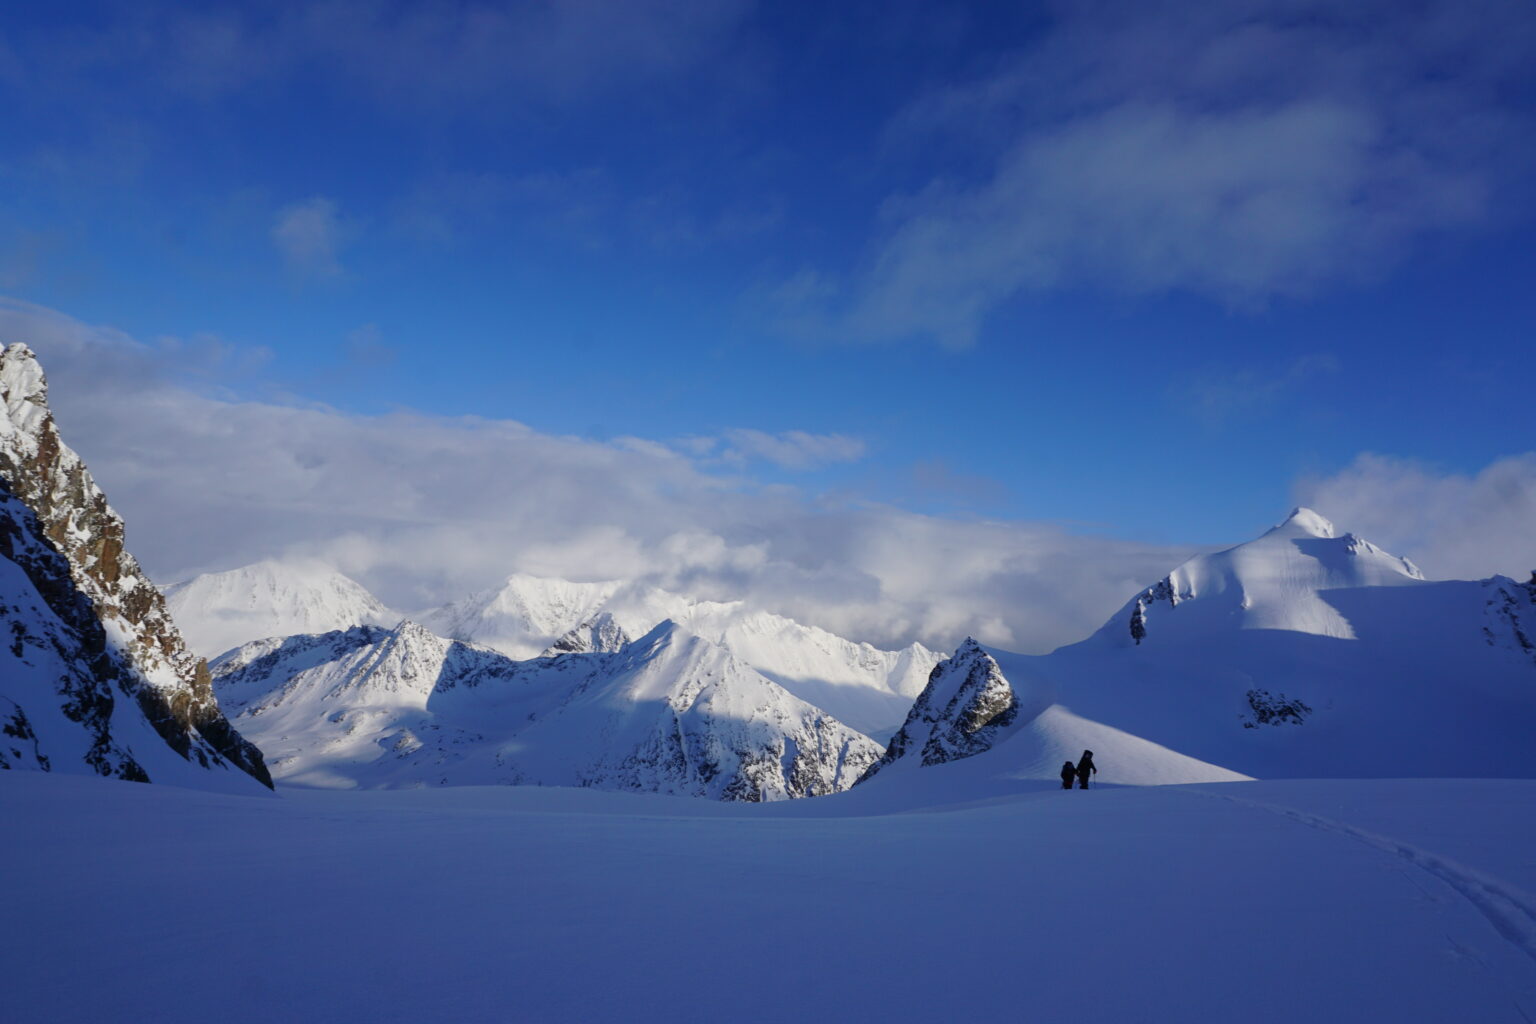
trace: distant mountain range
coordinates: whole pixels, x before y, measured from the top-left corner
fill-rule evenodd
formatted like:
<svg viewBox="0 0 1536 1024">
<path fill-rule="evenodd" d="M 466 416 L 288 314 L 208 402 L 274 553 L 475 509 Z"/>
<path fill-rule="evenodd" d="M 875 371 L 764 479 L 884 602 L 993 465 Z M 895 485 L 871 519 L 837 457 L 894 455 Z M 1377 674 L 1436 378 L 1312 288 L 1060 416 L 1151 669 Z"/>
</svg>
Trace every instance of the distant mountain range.
<svg viewBox="0 0 1536 1024">
<path fill-rule="evenodd" d="M 583 786 L 753 801 L 831 794 L 860 784 L 895 786 L 922 770 L 963 787 L 977 781 L 1056 779 L 1062 762 L 1094 749 L 1100 783 L 1142 785 L 1261 777 L 1536 776 L 1536 580 L 1426 581 L 1417 568 L 1303 508 L 1253 542 L 1191 559 L 1134 596 L 1092 637 L 1044 656 L 1022 656 L 965 641 L 950 658 L 917 645 L 888 652 L 736 602 L 706 602 L 640 585 L 509 576 L 499 587 L 405 618 L 326 565 L 264 562 L 155 589 L 123 548 L 124 526 L 54 426 L 41 369 L 29 349 L 16 345 L 0 353 L 0 720 L 0 768 L 82 772 L 229 788 L 277 779 L 308 786 L 395 787 L 497 783 Z"/>
<path fill-rule="evenodd" d="M 392 630 L 365 626 L 323 634 L 260 641 L 235 649 L 213 662 L 214 685 L 238 724 L 264 748 L 279 779 L 314 786 L 402 787 L 429 784 L 532 784 L 579 786 L 754 801 L 829 794 L 849 787 L 880 754 L 880 746 L 756 672 L 723 647 L 665 620 L 650 632 L 611 651 L 571 653 L 517 662 L 492 649 L 443 638 L 410 621 Z"/>
<path fill-rule="evenodd" d="M 626 586 L 617 582 L 575 582 L 514 574 L 499 587 L 410 617 L 442 638 L 489 647 L 517 661 L 557 653 L 613 652 L 666 620 L 727 649 L 747 665 L 801 699 L 818 706 L 859 731 L 882 738 L 894 731 L 942 655 L 915 643 L 899 651 L 886 651 L 735 602 L 698 601 L 651 587 Z M 211 658 L 241 644 L 277 636 L 342 630 L 361 625 L 394 626 L 402 620 L 358 584 L 336 571 L 311 564 L 260 563 L 175 584 L 164 589 L 170 609 L 200 653 Z"/>
<path fill-rule="evenodd" d="M 1106 756 L 1087 731 L 1045 756 L 1048 740 L 1087 718 L 1096 730 L 1119 730 L 1194 758 L 1256 777 L 1536 777 L 1536 747 L 1528 741 L 1536 722 L 1536 585 L 1498 576 L 1484 581 L 1427 581 L 1411 563 L 1335 527 L 1313 510 L 1302 508 L 1262 537 L 1226 551 L 1194 557 L 1133 598 L 1092 637 L 1044 656 L 1025 656 L 968 645 L 932 681 L 872 776 L 896 764 L 931 764 L 971 756 L 997 771 L 1051 778 L 1078 745 L 1093 750 L 1108 782 L 1133 758 L 1130 751 Z M 991 691 L 970 678 L 957 688 L 957 665 L 987 666 Z M 1013 694 L 1014 706 L 998 696 L 1004 687 Z"/>
</svg>

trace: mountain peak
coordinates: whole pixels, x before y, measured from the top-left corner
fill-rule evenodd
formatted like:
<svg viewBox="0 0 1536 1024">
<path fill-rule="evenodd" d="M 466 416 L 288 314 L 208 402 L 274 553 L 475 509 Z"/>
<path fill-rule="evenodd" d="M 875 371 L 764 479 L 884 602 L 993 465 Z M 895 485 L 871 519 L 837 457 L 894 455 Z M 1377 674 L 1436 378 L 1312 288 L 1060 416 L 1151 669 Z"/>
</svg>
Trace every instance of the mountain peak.
<svg viewBox="0 0 1536 1024">
<path fill-rule="evenodd" d="M 1293 536 L 1306 536 L 1323 539 L 1332 539 L 1338 535 L 1333 523 L 1315 511 L 1305 506 L 1297 506 L 1284 521 L 1273 528 L 1269 533 L 1283 533 Z"/>
<path fill-rule="evenodd" d="M 614 652 L 628 644 L 632 639 L 609 612 L 603 611 L 593 618 L 573 628 L 546 649 L 543 656 L 552 656 L 571 653 Z"/>
<path fill-rule="evenodd" d="M 1158 617 L 1171 624 L 1175 618 L 1164 613 L 1178 608 L 1176 632 L 1192 631 L 1206 637 L 1233 629 L 1287 630 L 1346 639 L 1355 638 L 1354 628 L 1335 603 L 1321 596 L 1326 592 L 1366 587 L 1411 585 L 1424 582 L 1423 574 L 1408 560 L 1393 555 L 1350 533 L 1340 535 L 1332 523 L 1310 508 L 1297 507 L 1287 519 L 1258 538 L 1224 551 L 1196 555 L 1179 566 L 1169 575 L 1131 600 L 1096 636 L 1111 638 L 1117 644 L 1139 646 L 1149 638 L 1149 620 Z M 1158 627 L 1166 635 L 1167 624 Z"/>
<path fill-rule="evenodd" d="M 400 618 L 358 583 L 326 563 L 317 560 L 268 560 L 224 571 L 205 574 L 162 588 L 169 606 L 190 645 L 210 658 L 256 639 L 342 630 L 358 625 L 396 626 Z"/>
<path fill-rule="evenodd" d="M 969 757 L 989 749 L 1017 718 L 1021 702 L 994 659 L 971 637 L 967 637 L 951 658 L 934 666 L 926 687 L 914 703 L 901 729 L 893 737 L 884 755 L 861 775 L 860 783 L 900 761 L 931 765 Z"/>
<path fill-rule="evenodd" d="M 3 405 L 5 416 L 0 418 L 0 433 L 9 433 L 13 428 L 18 434 L 36 435 L 42 430 L 49 415 L 46 377 L 33 351 L 23 343 L 16 343 L 6 347 L 0 347 L 0 405 Z"/>
</svg>

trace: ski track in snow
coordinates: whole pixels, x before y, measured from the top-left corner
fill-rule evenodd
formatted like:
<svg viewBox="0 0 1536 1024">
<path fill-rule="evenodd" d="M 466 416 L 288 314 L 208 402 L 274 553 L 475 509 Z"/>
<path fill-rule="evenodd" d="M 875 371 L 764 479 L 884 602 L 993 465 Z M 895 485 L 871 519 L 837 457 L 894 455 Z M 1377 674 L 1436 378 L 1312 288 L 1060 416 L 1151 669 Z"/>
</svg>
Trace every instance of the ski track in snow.
<svg viewBox="0 0 1536 1024">
<path fill-rule="evenodd" d="M 1502 938 L 1536 963 L 1536 898 L 1500 880 L 1444 857 L 1402 841 L 1291 807 L 1243 798 L 1201 789 L 1191 789 L 1200 795 L 1258 809 L 1287 818 L 1313 829 L 1339 835 L 1393 856 L 1439 880 L 1484 917 Z"/>
</svg>

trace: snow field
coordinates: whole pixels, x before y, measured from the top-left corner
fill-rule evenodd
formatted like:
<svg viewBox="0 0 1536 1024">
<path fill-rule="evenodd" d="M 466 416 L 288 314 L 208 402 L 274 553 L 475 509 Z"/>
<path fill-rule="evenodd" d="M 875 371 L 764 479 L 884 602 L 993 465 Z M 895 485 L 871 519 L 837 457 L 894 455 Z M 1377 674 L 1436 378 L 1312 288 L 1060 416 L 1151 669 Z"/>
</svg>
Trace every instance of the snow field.
<svg viewBox="0 0 1536 1024">
<path fill-rule="evenodd" d="M 844 795 L 757 807 L 590 791 L 499 787 L 397 792 L 284 792 L 273 800 L 29 773 L 0 773 L 0 875 L 8 880 L 0 1014 L 8 1021 L 509 1021 L 1254 1021 L 1524 1021 L 1536 1015 L 1536 962 L 1528 933 L 1510 923 L 1532 911 L 1536 781 L 1273 782 L 1067 792 L 1017 781 L 967 805 L 935 797 L 954 764 L 933 767 L 932 807 L 906 786 L 871 784 Z"/>
</svg>

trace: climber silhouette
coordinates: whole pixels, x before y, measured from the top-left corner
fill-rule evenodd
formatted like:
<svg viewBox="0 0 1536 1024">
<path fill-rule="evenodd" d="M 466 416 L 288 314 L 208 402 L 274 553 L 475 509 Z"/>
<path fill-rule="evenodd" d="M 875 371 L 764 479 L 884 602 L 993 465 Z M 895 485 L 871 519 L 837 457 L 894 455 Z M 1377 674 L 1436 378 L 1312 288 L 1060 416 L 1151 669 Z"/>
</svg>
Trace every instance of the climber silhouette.
<svg viewBox="0 0 1536 1024">
<path fill-rule="evenodd" d="M 1085 750 L 1078 761 L 1076 767 L 1076 773 L 1079 784 L 1079 788 L 1085 790 L 1089 788 L 1089 775 L 1097 773 L 1097 768 L 1093 761 L 1093 754 L 1091 750 Z"/>
<path fill-rule="evenodd" d="M 1062 788 L 1070 790 L 1073 786 L 1073 781 L 1076 774 L 1076 768 L 1071 760 L 1065 761 L 1061 770 Z"/>
</svg>

